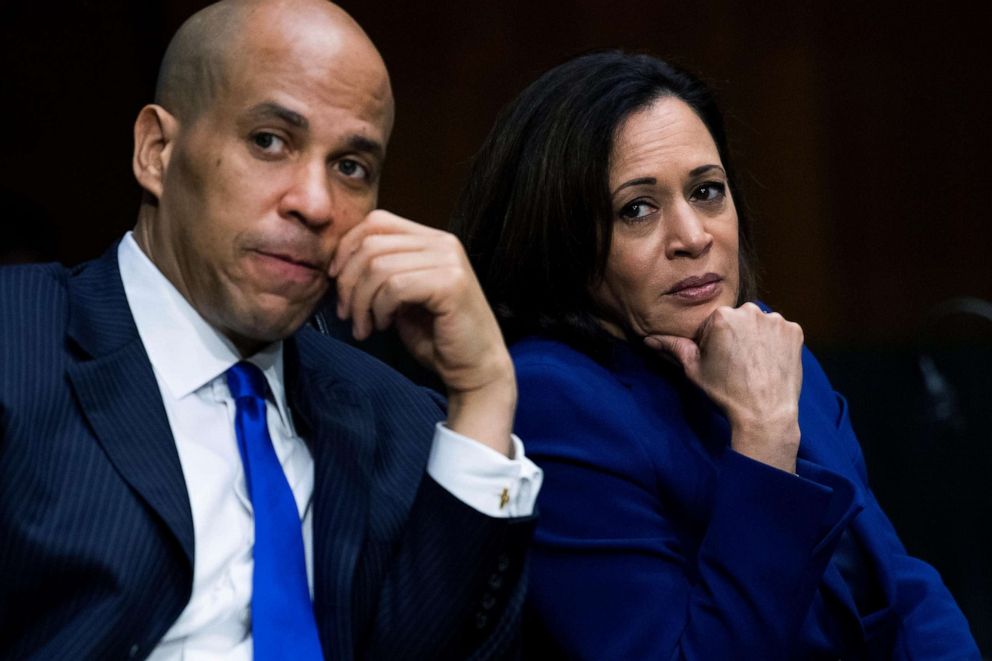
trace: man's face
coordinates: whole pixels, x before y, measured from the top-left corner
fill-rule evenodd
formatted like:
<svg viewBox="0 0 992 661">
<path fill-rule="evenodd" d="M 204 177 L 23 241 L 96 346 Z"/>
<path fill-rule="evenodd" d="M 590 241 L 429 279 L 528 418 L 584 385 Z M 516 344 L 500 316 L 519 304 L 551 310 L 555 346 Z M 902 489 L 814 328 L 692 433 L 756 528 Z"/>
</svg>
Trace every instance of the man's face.
<svg viewBox="0 0 992 661">
<path fill-rule="evenodd" d="M 288 19 L 255 32 L 229 59 L 225 81 L 208 108 L 179 129 L 166 163 L 155 226 L 152 258 L 201 315 L 246 353 L 286 336 L 303 324 L 328 287 L 327 269 L 340 237 L 375 207 L 385 146 L 392 123 L 392 100 L 385 71 L 370 45 L 352 43 L 355 35 L 328 35 L 303 21 Z"/>
</svg>

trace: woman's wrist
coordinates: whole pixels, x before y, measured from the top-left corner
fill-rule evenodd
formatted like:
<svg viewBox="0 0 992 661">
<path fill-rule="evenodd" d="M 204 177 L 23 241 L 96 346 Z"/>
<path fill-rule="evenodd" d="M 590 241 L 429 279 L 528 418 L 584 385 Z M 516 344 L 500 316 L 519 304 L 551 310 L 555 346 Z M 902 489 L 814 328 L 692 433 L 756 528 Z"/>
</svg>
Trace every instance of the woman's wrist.
<svg viewBox="0 0 992 661">
<path fill-rule="evenodd" d="M 796 461 L 801 437 L 797 414 L 784 418 L 731 420 L 731 447 L 736 451 L 755 460 L 791 473 L 795 473 Z"/>
</svg>

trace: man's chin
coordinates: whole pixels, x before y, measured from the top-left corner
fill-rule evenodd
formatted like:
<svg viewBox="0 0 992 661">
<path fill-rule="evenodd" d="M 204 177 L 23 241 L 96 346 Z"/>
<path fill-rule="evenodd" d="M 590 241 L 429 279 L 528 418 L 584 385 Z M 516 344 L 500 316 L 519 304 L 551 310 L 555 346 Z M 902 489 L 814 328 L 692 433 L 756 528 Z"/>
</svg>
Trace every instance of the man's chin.
<svg viewBox="0 0 992 661">
<path fill-rule="evenodd" d="M 239 314 L 222 328 L 222 332 L 236 345 L 243 355 L 250 355 L 270 344 L 287 338 L 304 325 L 312 313 L 317 301 L 304 303 L 286 304 L 258 306 L 247 312 Z"/>
</svg>

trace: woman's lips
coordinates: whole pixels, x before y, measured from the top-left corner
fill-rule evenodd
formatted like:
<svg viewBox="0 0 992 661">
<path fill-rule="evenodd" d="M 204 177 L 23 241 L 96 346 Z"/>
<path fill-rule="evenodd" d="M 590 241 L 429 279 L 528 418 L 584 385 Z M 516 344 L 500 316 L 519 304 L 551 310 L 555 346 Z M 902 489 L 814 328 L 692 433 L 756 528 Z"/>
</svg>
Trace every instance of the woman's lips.
<svg viewBox="0 0 992 661">
<path fill-rule="evenodd" d="M 715 297 L 720 293 L 722 286 L 722 278 L 716 274 L 708 273 L 701 276 L 692 276 L 677 283 L 665 294 L 685 301 L 694 303 L 705 302 Z"/>
</svg>

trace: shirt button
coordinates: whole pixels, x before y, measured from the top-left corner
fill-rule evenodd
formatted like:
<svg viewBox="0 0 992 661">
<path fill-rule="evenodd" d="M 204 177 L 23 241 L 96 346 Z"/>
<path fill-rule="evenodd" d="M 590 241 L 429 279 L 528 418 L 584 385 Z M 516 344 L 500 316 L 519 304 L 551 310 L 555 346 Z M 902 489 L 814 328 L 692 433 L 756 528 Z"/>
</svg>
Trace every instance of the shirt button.
<svg viewBox="0 0 992 661">
<path fill-rule="evenodd" d="M 486 610 L 490 610 L 494 607 L 496 600 L 494 596 L 490 593 L 486 593 L 483 598 L 481 606 Z"/>
<path fill-rule="evenodd" d="M 503 578 L 498 574 L 493 573 L 489 578 L 488 583 L 490 589 L 497 590 L 501 587 L 503 582 Z"/>
<path fill-rule="evenodd" d="M 500 572 L 506 571 L 510 564 L 510 560 L 509 556 L 505 553 L 501 553 L 498 557 L 497 563 L 497 567 Z"/>
<path fill-rule="evenodd" d="M 135 658 L 139 654 L 140 648 L 138 644 L 133 644 L 130 648 L 128 654 L 129 658 Z"/>
<path fill-rule="evenodd" d="M 487 615 L 484 613 L 478 612 L 480 613 L 476 613 L 475 620 L 475 625 L 477 629 L 482 629 L 486 626 L 488 619 Z"/>
</svg>

